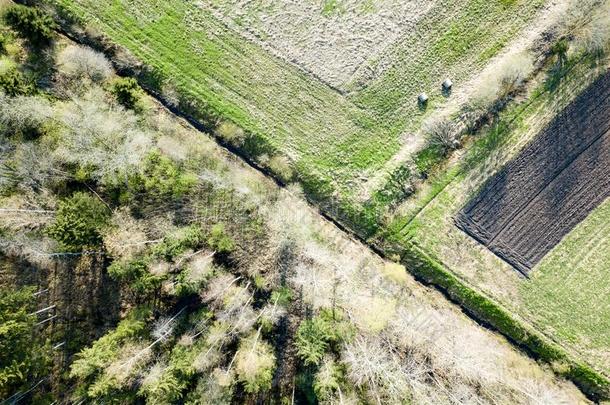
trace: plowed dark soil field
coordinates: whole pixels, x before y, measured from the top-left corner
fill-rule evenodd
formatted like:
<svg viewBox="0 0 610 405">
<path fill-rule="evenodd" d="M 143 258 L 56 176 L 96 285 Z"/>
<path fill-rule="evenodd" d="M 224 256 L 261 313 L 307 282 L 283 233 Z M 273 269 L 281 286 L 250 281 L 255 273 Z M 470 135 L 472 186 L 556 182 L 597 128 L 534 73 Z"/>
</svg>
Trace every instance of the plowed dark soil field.
<svg viewBox="0 0 610 405">
<path fill-rule="evenodd" d="M 456 225 L 525 275 L 568 233 L 592 211 L 610 195 L 610 73 L 606 73 L 581 94 L 559 115 L 513 160 L 485 184 L 478 196 L 471 200 L 456 217 Z"/>
</svg>

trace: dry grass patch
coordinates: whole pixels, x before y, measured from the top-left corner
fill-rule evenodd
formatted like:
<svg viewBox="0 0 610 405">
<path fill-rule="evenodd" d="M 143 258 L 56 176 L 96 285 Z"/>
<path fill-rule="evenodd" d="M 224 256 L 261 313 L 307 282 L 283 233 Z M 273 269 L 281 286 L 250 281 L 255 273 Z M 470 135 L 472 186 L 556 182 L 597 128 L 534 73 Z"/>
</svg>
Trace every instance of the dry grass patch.
<svg viewBox="0 0 610 405">
<path fill-rule="evenodd" d="M 334 87 L 341 88 L 350 78 L 361 64 L 379 54 L 405 32 L 414 28 L 419 20 L 438 0 L 417 1 L 384 0 L 372 2 L 368 0 L 312 1 L 293 0 L 278 2 L 262 0 L 253 1 L 239 0 L 228 1 L 199 1 L 199 7 L 205 12 L 210 12 L 242 35 L 260 45 L 282 59 L 294 63 Z"/>
</svg>

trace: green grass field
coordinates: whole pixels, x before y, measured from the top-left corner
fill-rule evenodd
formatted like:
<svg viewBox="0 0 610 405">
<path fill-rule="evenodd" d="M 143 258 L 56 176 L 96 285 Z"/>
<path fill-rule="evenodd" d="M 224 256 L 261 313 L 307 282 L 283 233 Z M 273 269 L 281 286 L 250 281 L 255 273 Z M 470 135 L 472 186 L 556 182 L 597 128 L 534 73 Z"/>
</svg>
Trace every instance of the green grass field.
<svg viewBox="0 0 610 405">
<path fill-rule="evenodd" d="M 490 297 L 572 354 L 605 375 L 610 375 L 610 359 L 608 351 L 610 344 L 609 326 L 610 312 L 610 248 L 610 201 L 597 208 L 589 217 L 569 234 L 532 270 L 530 279 L 525 279 L 506 263 L 457 228 L 452 219 L 490 176 L 527 144 L 554 115 L 561 110 L 604 69 L 591 69 L 589 60 L 574 65 L 569 75 L 554 92 L 547 91 L 541 83 L 525 100 L 509 108 L 502 116 L 497 126 L 489 129 L 485 136 L 476 140 L 461 163 L 452 168 L 433 181 L 433 185 L 419 194 L 416 199 L 420 204 L 413 204 L 396 217 L 389 230 L 395 243 L 402 244 L 410 240 L 432 255 L 468 285 Z"/>
<path fill-rule="evenodd" d="M 423 119 L 447 101 L 440 94 L 440 82 L 447 76 L 453 77 L 458 86 L 470 78 L 514 36 L 529 23 L 545 0 L 470 0 L 466 3 L 456 0 L 438 1 L 424 17 L 416 32 L 407 32 L 378 59 L 367 62 L 374 67 L 381 63 L 390 66 L 367 82 L 357 73 L 349 85 L 350 91 L 346 97 L 292 65 L 271 55 L 260 47 L 246 40 L 194 4 L 180 1 L 48 0 L 69 10 L 172 80 L 181 92 L 189 95 L 222 117 L 263 138 L 282 154 L 290 158 L 302 178 L 314 179 L 327 196 L 334 194 L 348 200 L 356 194 L 359 186 L 371 175 L 378 172 L 401 147 L 401 134 L 417 131 Z M 424 112 L 417 108 L 416 95 L 425 90 L 431 95 L 430 107 Z M 457 35 L 457 30 L 465 30 L 468 35 Z M 328 8 L 321 6 L 320 14 Z"/>
<path fill-rule="evenodd" d="M 610 374 L 610 286 L 610 199 L 592 213 L 576 228 L 539 264 L 528 282 L 521 284 L 519 290 L 528 318 L 533 320 L 536 326 L 561 342 L 565 342 L 582 357 L 601 367 L 606 374 Z"/>
</svg>

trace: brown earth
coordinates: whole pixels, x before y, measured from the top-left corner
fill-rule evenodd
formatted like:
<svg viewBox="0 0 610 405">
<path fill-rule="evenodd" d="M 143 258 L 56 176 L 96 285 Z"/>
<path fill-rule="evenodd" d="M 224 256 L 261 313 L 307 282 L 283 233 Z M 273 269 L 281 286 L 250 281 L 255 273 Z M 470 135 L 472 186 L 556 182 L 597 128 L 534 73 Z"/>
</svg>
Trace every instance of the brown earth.
<svg viewBox="0 0 610 405">
<path fill-rule="evenodd" d="M 484 185 L 478 196 L 471 200 L 456 217 L 456 225 L 525 275 L 569 232 L 610 195 L 610 71 L 595 82 L 579 96 L 541 132 L 520 154 Z"/>
</svg>

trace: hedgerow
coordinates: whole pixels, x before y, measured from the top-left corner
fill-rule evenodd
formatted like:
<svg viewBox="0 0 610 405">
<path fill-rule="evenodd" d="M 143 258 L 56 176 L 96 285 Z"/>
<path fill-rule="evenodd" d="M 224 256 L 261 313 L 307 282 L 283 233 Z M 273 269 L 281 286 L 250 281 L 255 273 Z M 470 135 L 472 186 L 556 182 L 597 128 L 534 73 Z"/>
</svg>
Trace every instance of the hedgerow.
<svg viewBox="0 0 610 405">
<path fill-rule="evenodd" d="M 475 318 L 492 327 L 538 358 L 554 366 L 557 372 L 569 378 L 591 396 L 602 399 L 610 396 L 610 381 L 587 365 L 575 361 L 561 348 L 550 342 L 536 331 L 517 320 L 507 311 L 487 297 L 467 286 L 416 245 L 412 242 L 408 242 L 402 257 L 402 262 L 417 278 L 434 285 L 447 293 L 451 299 L 459 304 Z"/>
</svg>

